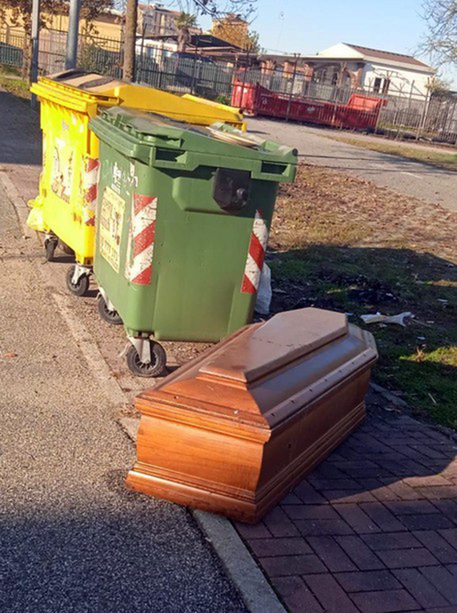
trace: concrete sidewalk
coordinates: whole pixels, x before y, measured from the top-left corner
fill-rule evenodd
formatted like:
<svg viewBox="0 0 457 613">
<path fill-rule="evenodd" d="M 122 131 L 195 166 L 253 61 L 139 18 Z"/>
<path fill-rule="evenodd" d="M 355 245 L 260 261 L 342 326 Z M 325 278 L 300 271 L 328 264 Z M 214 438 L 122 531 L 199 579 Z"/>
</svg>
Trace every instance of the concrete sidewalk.
<svg viewBox="0 0 457 613">
<path fill-rule="evenodd" d="M 237 590 L 227 576 L 219 559 L 187 509 L 128 492 L 123 484 L 126 472 L 135 460 L 135 449 L 116 421 L 124 408 L 108 398 L 103 385 L 103 373 L 93 372 L 81 349 L 88 335 L 81 324 L 79 343 L 74 337 L 57 305 L 64 297 L 58 286 L 47 283 L 41 271 L 48 270 L 39 241 L 24 236 L 14 209 L 0 181 L 0 603 L 1 613 L 153 613 L 247 611 Z M 0 93 L 0 112 L 3 118 L 0 141 L 0 163 L 25 198 L 36 194 L 38 167 L 33 165 L 38 147 L 32 143 L 37 119 L 25 106 Z"/>
<path fill-rule="evenodd" d="M 117 409 L 103 398 L 74 340 L 65 331 L 65 324 L 49 299 L 49 292 L 61 291 L 37 284 L 37 267 L 43 264 L 41 248 L 32 240 L 23 240 L 4 196 L 0 193 L 1 215 L 7 222 L 2 231 L 2 332 L 0 356 L 16 354 L 0 360 L 3 406 L 0 413 L 2 484 L 7 484 L 0 500 L 1 568 L 11 587 L 0 606 L 4 611 L 243 611 L 244 607 L 189 513 L 179 507 L 130 494 L 123 489 L 122 477 L 133 462 L 134 449 L 116 426 Z M 371 393 L 369 399 L 369 417 L 363 426 L 257 526 L 236 525 L 253 557 L 291 612 L 327 611 L 372 613 L 414 611 L 457 613 L 457 440 L 402 414 L 381 395 Z M 24 106 L 0 95 L 0 111 L 12 118 L 3 131 L 8 149 L 0 149 L 0 162 L 24 198 L 34 197 L 40 160 L 36 117 Z M 97 343 L 101 323 L 93 317 L 94 307 L 74 298 L 74 314 Z M 63 267 L 57 263 L 47 265 L 57 280 Z M 106 344 L 117 341 L 112 327 L 106 333 Z"/>
</svg>

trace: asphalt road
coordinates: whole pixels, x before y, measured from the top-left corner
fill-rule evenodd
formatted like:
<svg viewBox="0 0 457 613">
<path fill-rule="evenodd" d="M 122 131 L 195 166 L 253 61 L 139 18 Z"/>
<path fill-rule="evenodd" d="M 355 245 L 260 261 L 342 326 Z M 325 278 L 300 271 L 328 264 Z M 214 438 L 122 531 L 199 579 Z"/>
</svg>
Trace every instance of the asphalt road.
<svg viewBox="0 0 457 613">
<path fill-rule="evenodd" d="M 50 296 L 52 289 L 44 287 L 38 268 L 44 264 L 41 249 L 35 240 L 23 238 L 13 209 L 0 183 L 0 572 L 0 612 L 5 613 L 154 613 L 241 612 L 246 610 L 237 592 L 225 575 L 219 561 L 190 514 L 183 508 L 129 492 L 124 486 L 125 473 L 134 461 L 134 447 L 115 421 L 116 409 L 106 400 Z"/>
<path fill-rule="evenodd" d="M 248 129 L 298 149 L 301 161 L 332 168 L 372 181 L 378 185 L 385 186 L 403 194 L 423 199 L 457 212 L 457 173 L 395 156 L 388 155 L 336 141 L 330 137 L 340 134 L 334 131 L 303 126 L 297 123 L 255 118 L 248 120 Z"/>
</svg>

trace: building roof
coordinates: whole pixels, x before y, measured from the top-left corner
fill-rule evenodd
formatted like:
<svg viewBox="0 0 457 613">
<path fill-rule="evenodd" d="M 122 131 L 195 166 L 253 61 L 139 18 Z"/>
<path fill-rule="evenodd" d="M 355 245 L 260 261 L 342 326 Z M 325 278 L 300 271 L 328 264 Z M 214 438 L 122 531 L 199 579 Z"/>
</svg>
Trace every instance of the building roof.
<svg viewBox="0 0 457 613">
<path fill-rule="evenodd" d="M 321 65 L 324 63 L 343 63 L 349 61 L 353 61 L 366 63 L 381 64 L 395 68 L 401 68 L 428 74 L 435 74 L 435 69 L 410 55 L 389 52 L 347 43 L 339 43 L 321 51 L 315 55 L 296 55 L 291 57 L 289 54 L 262 55 L 264 59 L 271 59 L 277 62 L 297 61 L 298 65 L 310 62 Z"/>
<path fill-rule="evenodd" d="M 387 60 L 395 62 L 400 62 L 404 64 L 409 64 L 425 68 L 431 68 L 426 64 L 418 60 L 412 56 L 404 54 L 395 53 L 374 49 L 348 43 L 343 43 L 347 46 L 367 57 L 383 60 Z"/>
<path fill-rule="evenodd" d="M 229 50 L 230 49 L 234 51 L 242 51 L 241 48 L 231 43 L 207 33 L 200 34 L 192 34 L 189 42 L 189 46 L 196 46 L 200 49 L 208 48 Z M 160 41 L 170 40 L 177 41 L 178 37 L 177 34 L 166 34 L 164 35 L 159 35 L 148 37 L 150 39 Z"/>
</svg>

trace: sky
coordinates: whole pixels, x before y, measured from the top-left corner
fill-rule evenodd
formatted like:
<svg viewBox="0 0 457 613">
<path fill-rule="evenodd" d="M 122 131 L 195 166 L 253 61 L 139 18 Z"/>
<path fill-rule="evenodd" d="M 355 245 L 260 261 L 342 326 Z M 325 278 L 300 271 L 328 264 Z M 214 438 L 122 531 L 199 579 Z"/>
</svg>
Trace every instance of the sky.
<svg viewBox="0 0 457 613">
<path fill-rule="evenodd" d="M 417 55 L 417 47 L 426 29 L 421 13 L 422 0 L 257 0 L 257 13 L 251 27 L 260 34 L 260 44 L 270 52 L 283 51 L 295 53 L 312 54 L 338 43 L 343 42 L 394 52 Z M 457 85 L 457 74 L 449 69 L 443 75 Z M 208 18 L 200 17 L 199 21 L 204 30 L 211 26 Z M 429 58 L 421 58 L 427 62 Z"/>
</svg>

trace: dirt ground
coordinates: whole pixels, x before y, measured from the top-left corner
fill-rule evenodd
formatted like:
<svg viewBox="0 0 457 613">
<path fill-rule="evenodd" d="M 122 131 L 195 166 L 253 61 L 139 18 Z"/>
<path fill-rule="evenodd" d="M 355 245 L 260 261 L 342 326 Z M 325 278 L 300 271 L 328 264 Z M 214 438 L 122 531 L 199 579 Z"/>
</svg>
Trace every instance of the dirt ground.
<svg viewBox="0 0 457 613">
<path fill-rule="evenodd" d="M 272 269 L 273 287 L 272 313 L 311 305 L 350 313 L 350 321 L 363 326 L 359 315 L 379 312 L 390 315 L 406 312 L 414 314 L 405 328 L 393 325 L 374 324 L 369 327 L 377 340 L 380 357 L 374 378 L 382 384 L 401 393 L 418 413 L 437 422 L 457 428 L 457 393 L 455 382 L 457 363 L 457 315 L 456 300 L 457 278 L 457 214 L 417 199 L 402 195 L 364 180 L 312 165 L 301 165 L 295 184 L 281 187 L 271 231 L 268 261 Z"/>
</svg>

